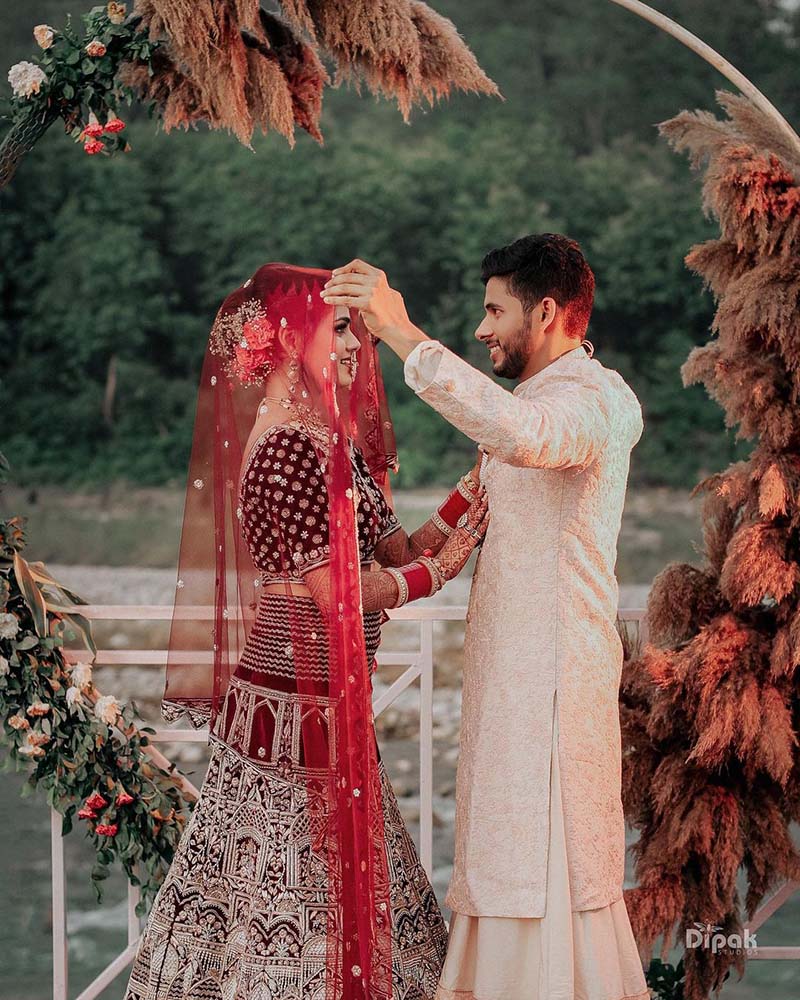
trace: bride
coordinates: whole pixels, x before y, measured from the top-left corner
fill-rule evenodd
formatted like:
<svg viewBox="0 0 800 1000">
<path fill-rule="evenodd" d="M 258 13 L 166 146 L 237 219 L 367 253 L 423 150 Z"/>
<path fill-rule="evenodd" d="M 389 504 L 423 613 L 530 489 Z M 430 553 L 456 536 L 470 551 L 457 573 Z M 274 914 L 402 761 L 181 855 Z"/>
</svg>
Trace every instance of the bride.
<svg viewBox="0 0 800 1000">
<path fill-rule="evenodd" d="M 171 720 L 186 712 L 195 725 L 210 724 L 210 763 L 199 799 L 148 919 L 130 976 L 125 1000 L 431 1000 L 446 952 L 446 926 L 401 814 L 377 747 L 371 704 L 371 680 L 385 610 L 431 594 L 460 571 L 487 528 L 486 500 L 469 473 L 425 524 L 408 536 L 388 502 L 388 469 L 396 466 L 393 436 L 375 345 L 354 311 L 326 306 L 319 295 L 331 272 L 267 263 L 223 301 L 212 328 L 201 374 L 182 532 L 175 606 L 170 634 L 164 713 Z"/>
</svg>

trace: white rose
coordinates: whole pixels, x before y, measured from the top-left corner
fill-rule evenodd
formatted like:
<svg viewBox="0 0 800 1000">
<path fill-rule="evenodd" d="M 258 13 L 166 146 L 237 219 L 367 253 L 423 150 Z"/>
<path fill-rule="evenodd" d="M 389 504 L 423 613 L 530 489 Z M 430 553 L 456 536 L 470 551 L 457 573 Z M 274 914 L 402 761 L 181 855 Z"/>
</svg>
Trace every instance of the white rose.
<svg viewBox="0 0 800 1000">
<path fill-rule="evenodd" d="M 66 691 L 66 697 L 67 705 L 70 710 L 74 710 L 75 706 L 81 699 L 81 691 L 76 686 L 69 686 Z"/>
<path fill-rule="evenodd" d="M 44 756 L 44 750 L 36 743 L 35 734 L 27 731 L 24 743 L 17 748 L 18 755 L 34 759 Z"/>
<path fill-rule="evenodd" d="M 85 691 L 92 684 L 92 665 L 84 662 L 78 662 L 73 664 L 70 672 L 71 684 L 81 691 Z"/>
<path fill-rule="evenodd" d="M 8 660 L 4 656 L 0 656 L 0 678 L 7 676 L 10 672 L 10 665 Z"/>
<path fill-rule="evenodd" d="M 42 84 L 47 81 L 47 76 L 38 65 L 25 61 L 13 65 L 8 74 L 8 79 L 15 96 L 28 97 L 39 92 Z"/>
<path fill-rule="evenodd" d="M 33 32 L 35 39 L 42 49 L 47 50 L 52 46 L 55 36 L 54 29 L 48 25 L 44 24 L 39 24 L 34 28 Z"/>
<path fill-rule="evenodd" d="M 94 707 L 95 715 L 100 719 L 110 725 L 115 724 L 120 713 L 120 705 L 114 697 L 109 695 L 99 698 Z"/>
<path fill-rule="evenodd" d="M 16 637 L 19 631 L 19 621 L 15 615 L 10 613 L 4 613 L 0 615 L 0 638 L 7 639 L 12 639 Z"/>
</svg>

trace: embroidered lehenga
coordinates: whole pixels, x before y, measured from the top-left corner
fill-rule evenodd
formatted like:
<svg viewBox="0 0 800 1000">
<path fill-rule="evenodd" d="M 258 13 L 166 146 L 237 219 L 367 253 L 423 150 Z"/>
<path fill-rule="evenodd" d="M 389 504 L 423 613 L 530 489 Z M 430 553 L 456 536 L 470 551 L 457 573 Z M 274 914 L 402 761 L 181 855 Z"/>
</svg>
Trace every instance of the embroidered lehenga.
<svg viewBox="0 0 800 1000">
<path fill-rule="evenodd" d="M 202 374 L 209 398 L 199 400 L 172 635 L 164 711 L 169 718 L 188 711 L 196 725 L 210 720 L 210 762 L 199 798 L 151 912 L 131 971 L 126 1000 L 333 1000 L 351 997 L 432 1000 L 446 952 L 446 926 L 377 750 L 369 696 L 383 612 L 358 610 L 358 592 L 345 592 L 400 527 L 370 464 L 382 444 L 362 426 L 343 442 L 334 430 L 290 417 L 265 428 L 246 452 L 238 401 L 214 394 L 227 376 L 209 353 Z M 296 591 L 310 570 L 327 565 L 337 572 L 330 618 L 310 596 Z M 191 615 L 210 579 L 215 585 L 212 657 L 200 655 L 210 645 L 207 627 Z M 307 285 L 295 282 L 280 302 L 279 314 L 289 313 L 293 302 L 313 303 Z M 204 562 L 195 531 L 213 507 L 217 514 Z M 196 431 L 204 411 L 213 422 L 213 446 Z M 347 491 L 334 498 L 337 460 Z M 387 978 L 379 968 L 381 941 L 386 941 Z M 380 427 L 390 428 L 385 409 L 379 405 Z M 361 920 L 375 915 L 377 931 Z M 226 510 L 225 530 L 220 530 L 220 510 Z M 371 983 L 363 966 L 373 960 Z M 360 631 L 347 631 L 354 615 Z"/>
<path fill-rule="evenodd" d="M 312 849 L 301 733 L 301 713 L 326 714 L 327 688 L 326 623 L 312 598 L 265 592 L 211 738 L 211 759 L 201 795 L 156 903 L 131 978 L 128 1000 L 226 997 L 221 985 L 228 982 L 235 997 L 309 1000 L 325 997 L 326 867 Z M 277 503 L 286 512 L 286 529 L 303 522 L 306 530 L 294 533 L 297 570 L 324 560 L 324 489 L 317 443 L 299 426 L 284 426 L 267 433 L 255 448 L 242 489 L 243 527 L 265 584 L 280 577 L 271 534 L 262 553 L 263 523 L 272 523 L 264 506 Z M 391 894 L 393 996 L 406 1000 L 433 997 L 446 947 L 446 930 L 435 898 L 401 814 L 382 763 L 380 772 Z M 359 544 L 362 561 L 368 564 L 378 541 L 400 526 L 357 452 L 354 471 L 359 492 Z M 313 648 L 319 694 L 312 701 L 298 694 L 292 655 L 298 625 Z M 366 647 L 372 661 L 380 640 L 380 611 L 365 617 Z M 286 480 L 285 493 L 259 487 L 278 476 Z M 310 511 L 295 521 L 295 513 Z"/>
</svg>

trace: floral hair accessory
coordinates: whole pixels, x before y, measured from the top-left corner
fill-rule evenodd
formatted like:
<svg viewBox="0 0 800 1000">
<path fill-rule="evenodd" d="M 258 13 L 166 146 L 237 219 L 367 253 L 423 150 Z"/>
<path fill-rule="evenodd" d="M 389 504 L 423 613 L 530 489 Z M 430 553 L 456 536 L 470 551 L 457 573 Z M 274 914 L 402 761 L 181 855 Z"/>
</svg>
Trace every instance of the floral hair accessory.
<svg viewBox="0 0 800 1000">
<path fill-rule="evenodd" d="M 211 351 L 222 357 L 226 371 L 245 385 L 259 384 L 275 369 L 274 356 L 277 329 L 269 319 L 263 305 L 257 298 L 244 300 L 234 311 L 218 316 L 212 329 L 211 342 Z"/>
<path fill-rule="evenodd" d="M 242 382 L 249 383 L 264 377 L 275 368 L 271 361 L 273 342 L 276 330 L 265 316 L 257 316 L 253 319 L 246 321 L 242 327 L 242 336 L 234 351 L 235 355 L 236 373 Z"/>
</svg>

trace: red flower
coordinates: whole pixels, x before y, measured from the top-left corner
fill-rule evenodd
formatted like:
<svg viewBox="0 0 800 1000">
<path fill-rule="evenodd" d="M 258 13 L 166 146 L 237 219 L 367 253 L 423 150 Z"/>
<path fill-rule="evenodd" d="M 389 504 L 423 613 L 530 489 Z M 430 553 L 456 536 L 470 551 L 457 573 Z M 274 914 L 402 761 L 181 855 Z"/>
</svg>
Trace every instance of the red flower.
<svg viewBox="0 0 800 1000">
<path fill-rule="evenodd" d="M 95 791 L 85 802 L 85 806 L 95 811 L 103 809 L 107 805 L 106 801 L 102 795 Z"/>
<path fill-rule="evenodd" d="M 96 138 L 102 135 L 104 131 L 104 127 L 100 122 L 95 120 L 86 125 L 81 133 L 81 138 Z"/>
<path fill-rule="evenodd" d="M 238 346 L 235 349 L 235 354 L 238 374 L 241 378 L 245 379 L 257 372 L 261 367 L 269 362 L 270 356 L 270 351 L 263 349 L 252 350 Z"/>
<path fill-rule="evenodd" d="M 84 151 L 90 155 L 94 155 L 102 151 L 105 147 L 103 143 L 95 139 L 89 139 L 84 144 Z"/>
<path fill-rule="evenodd" d="M 77 814 L 79 818 L 84 819 L 95 819 L 97 815 L 94 810 L 85 805 L 85 806 L 80 809 Z"/>
<path fill-rule="evenodd" d="M 114 133 L 122 131 L 126 126 L 122 120 L 115 116 L 108 119 L 104 127 L 104 131 L 107 133 Z"/>
<path fill-rule="evenodd" d="M 121 791 L 117 796 L 115 802 L 116 807 L 123 806 L 131 803 L 134 801 L 134 797 L 125 791 Z"/>
<path fill-rule="evenodd" d="M 243 324 L 243 335 L 247 343 L 247 348 L 253 351 L 265 349 L 269 347 L 275 335 L 275 329 L 266 317 L 258 316 L 253 319 L 248 321 Z"/>
<path fill-rule="evenodd" d="M 97 824 L 95 831 L 96 833 L 102 836 L 114 837 L 118 831 L 118 824 L 115 823 L 111 824 Z"/>
</svg>

